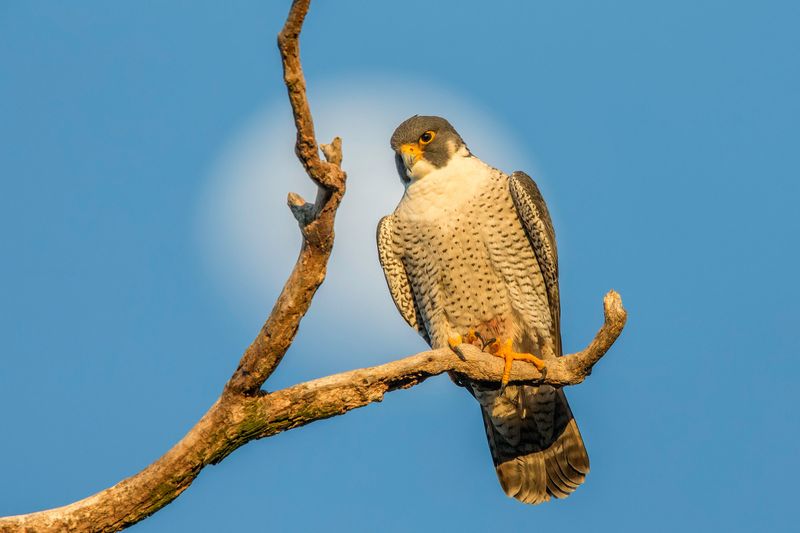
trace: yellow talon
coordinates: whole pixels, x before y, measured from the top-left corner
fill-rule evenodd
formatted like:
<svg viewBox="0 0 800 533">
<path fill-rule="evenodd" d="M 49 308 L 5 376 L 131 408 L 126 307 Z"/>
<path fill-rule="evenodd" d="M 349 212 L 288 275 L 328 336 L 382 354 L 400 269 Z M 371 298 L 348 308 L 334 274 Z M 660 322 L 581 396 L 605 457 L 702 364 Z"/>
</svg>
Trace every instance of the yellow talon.
<svg viewBox="0 0 800 533">
<path fill-rule="evenodd" d="M 518 360 L 530 362 L 544 375 L 546 372 L 546 366 L 544 361 L 538 357 L 528 353 L 522 353 L 514 352 L 512 346 L 512 340 L 508 339 L 503 344 L 499 341 L 495 341 L 488 346 L 490 353 L 505 360 L 504 370 L 501 381 L 501 387 L 505 387 L 509 382 L 513 361 Z"/>
<path fill-rule="evenodd" d="M 475 330 L 469 330 L 464 340 L 464 342 L 469 344 L 473 344 L 480 338 L 476 335 Z"/>
<path fill-rule="evenodd" d="M 463 343 L 463 342 L 462 338 L 460 334 L 457 334 L 453 337 L 448 338 L 448 344 L 451 349 L 455 351 L 457 346 L 458 346 Z"/>
<path fill-rule="evenodd" d="M 470 329 L 467 334 L 463 338 L 460 334 L 456 334 L 455 336 L 448 338 L 448 343 L 451 349 L 455 350 L 456 347 L 463 343 L 475 345 L 476 341 L 481 340 L 481 338 L 474 329 Z"/>
</svg>

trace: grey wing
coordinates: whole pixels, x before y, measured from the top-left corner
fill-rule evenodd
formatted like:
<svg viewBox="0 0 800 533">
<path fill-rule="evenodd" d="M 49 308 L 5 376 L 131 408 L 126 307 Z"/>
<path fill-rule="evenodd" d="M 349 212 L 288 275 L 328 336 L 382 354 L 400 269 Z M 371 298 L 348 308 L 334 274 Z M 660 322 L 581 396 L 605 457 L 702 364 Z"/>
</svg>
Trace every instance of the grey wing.
<svg viewBox="0 0 800 533">
<path fill-rule="evenodd" d="M 413 328 L 430 344 L 430 338 L 426 329 L 411 287 L 405 267 L 394 243 L 394 233 L 392 229 L 393 219 L 391 215 L 382 218 L 379 222 L 377 230 L 377 241 L 380 261 L 393 301 L 404 320 Z"/>
<path fill-rule="evenodd" d="M 509 187 L 517 212 L 533 249 L 545 283 L 553 328 L 553 337 L 557 343 L 556 354 L 561 356 L 560 309 L 560 300 L 558 282 L 558 260 L 554 228 L 545 202 L 535 182 L 524 172 L 516 171 L 509 177 Z"/>
</svg>

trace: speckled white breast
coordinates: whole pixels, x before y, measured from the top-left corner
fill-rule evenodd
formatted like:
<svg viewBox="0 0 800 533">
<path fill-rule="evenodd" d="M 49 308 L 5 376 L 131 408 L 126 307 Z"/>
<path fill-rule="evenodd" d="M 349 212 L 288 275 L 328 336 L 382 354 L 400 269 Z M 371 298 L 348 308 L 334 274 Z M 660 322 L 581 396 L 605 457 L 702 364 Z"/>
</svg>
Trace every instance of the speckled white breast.
<svg viewBox="0 0 800 533">
<path fill-rule="evenodd" d="M 472 156 L 454 157 L 447 166 L 411 183 L 395 212 L 395 242 L 402 243 L 402 261 L 427 330 L 435 347 L 445 346 L 449 337 L 476 328 L 485 335 L 514 339 L 516 345 L 535 352 L 536 338 L 547 338 L 551 323 L 544 283 L 535 256 L 519 219 L 508 188 L 508 177 Z"/>
</svg>

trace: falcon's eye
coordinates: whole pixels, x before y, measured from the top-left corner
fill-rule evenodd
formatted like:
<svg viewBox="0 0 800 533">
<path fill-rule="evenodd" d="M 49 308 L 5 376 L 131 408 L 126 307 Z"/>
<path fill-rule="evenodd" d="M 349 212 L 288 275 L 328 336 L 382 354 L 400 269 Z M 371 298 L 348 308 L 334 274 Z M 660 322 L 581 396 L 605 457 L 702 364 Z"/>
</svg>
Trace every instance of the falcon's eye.
<svg viewBox="0 0 800 533">
<path fill-rule="evenodd" d="M 424 145 L 428 144 L 433 140 L 435 136 L 435 132 L 429 130 L 422 134 L 419 139 L 420 144 Z"/>
</svg>

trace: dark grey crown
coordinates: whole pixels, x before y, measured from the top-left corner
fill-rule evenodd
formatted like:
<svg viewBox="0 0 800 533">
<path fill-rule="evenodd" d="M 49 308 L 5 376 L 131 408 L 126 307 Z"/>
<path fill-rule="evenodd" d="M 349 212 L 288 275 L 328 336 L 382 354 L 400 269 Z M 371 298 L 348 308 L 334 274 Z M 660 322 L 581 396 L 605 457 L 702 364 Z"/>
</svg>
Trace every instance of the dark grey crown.
<svg viewBox="0 0 800 533">
<path fill-rule="evenodd" d="M 436 116 L 425 116 L 415 115 L 400 124 L 392 134 L 390 143 L 393 150 L 397 151 L 402 144 L 417 142 L 420 136 L 427 131 L 434 131 L 438 136 L 443 135 L 452 139 L 457 139 L 459 145 L 464 143 L 460 136 L 455 129 L 446 119 Z"/>
<path fill-rule="evenodd" d="M 401 145 L 409 143 L 416 143 L 426 131 L 435 131 L 435 137 L 424 149 L 424 159 L 439 168 L 443 167 L 452 156 L 451 142 L 456 151 L 466 144 L 454 128 L 446 119 L 436 116 L 425 116 L 415 115 L 401 123 L 394 132 L 391 138 L 390 143 L 393 150 L 399 151 Z"/>
</svg>

